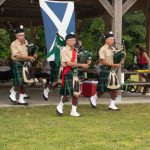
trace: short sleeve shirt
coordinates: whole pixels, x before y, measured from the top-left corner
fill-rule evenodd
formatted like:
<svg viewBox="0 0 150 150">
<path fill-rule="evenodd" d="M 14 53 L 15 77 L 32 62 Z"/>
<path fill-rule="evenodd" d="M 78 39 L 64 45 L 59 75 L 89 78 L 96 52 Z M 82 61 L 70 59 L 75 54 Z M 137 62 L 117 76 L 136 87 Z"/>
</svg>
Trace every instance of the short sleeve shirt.
<svg viewBox="0 0 150 150">
<path fill-rule="evenodd" d="M 27 47 L 24 42 L 22 45 L 17 39 L 11 43 L 10 48 L 11 52 L 11 56 L 12 60 L 19 60 L 21 59 L 17 59 L 15 56 L 17 55 L 28 56 L 28 52 Z"/>
<path fill-rule="evenodd" d="M 69 46 L 64 47 L 60 52 L 61 64 L 62 67 L 66 67 L 66 62 L 71 62 L 72 58 L 72 52 L 73 48 L 72 50 Z M 76 57 L 75 62 L 77 62 L 77 54 Z"/>
<path fill-rule="evenodd" d="M 104 46 L 100 48 L 99 53 L 99 58 L 102 59 L 103 59 L 110 63 L 113 63 L 113 60 L 114 52 L 112 51 L 116 50 L 114 48 L 109 46 L 105 44 Z"/>
</svg>

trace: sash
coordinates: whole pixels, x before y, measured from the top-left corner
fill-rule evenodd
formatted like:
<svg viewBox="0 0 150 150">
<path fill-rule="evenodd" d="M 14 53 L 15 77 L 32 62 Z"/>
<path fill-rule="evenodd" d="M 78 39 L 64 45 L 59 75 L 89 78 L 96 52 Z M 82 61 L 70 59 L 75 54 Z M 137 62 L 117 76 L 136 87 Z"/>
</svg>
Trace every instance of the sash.
<svg viewBox="0 0 150 150">
<path fill-rule="evenodd" d="M 64 87 L 65 75 L 70 71 L 72 67 L 71 66 L 67 66 L 63 69 L 62 76 L 62 87 Z M 76 50 L 73 49 L 72 52 L 72 57 L 71 62 L 74 62 L 76 58 L 76 52 L 77 54 Z"/>
</svg>

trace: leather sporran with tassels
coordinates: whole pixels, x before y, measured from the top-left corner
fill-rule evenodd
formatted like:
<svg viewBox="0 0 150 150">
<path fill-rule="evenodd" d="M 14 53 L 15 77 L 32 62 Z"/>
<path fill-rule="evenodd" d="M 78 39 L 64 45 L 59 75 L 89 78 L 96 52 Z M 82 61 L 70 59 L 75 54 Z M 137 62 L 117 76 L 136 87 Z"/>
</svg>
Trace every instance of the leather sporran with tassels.
<svg viewBox="0 0 150 150">
<path fill-rule="evenodd" d="M 26 62 L 23 67 L 23 78 L 25 83 L 31 83 L 35 82 L 34 78 L 33 77 L 33 72 L 32 71 L 30 62 Z"/>
<path fill-rule="evenodd" d="M 120 84 L 118 78 L 116 74 L 116 70 L 112 68 L 110 71 L 108 78 L 108 83 L 107 88 L 110 89 L 114 89 L 112 90 L 119 89 L 120 88 Z"/>
<path fill-rule="evenodd" d="M 81 93 L 80 84 L 80 83 L 79 79 L 77 75 L 74 75 L 73 78 L 73 94 L 75 97 L 79 97 Z"/>
</svg>

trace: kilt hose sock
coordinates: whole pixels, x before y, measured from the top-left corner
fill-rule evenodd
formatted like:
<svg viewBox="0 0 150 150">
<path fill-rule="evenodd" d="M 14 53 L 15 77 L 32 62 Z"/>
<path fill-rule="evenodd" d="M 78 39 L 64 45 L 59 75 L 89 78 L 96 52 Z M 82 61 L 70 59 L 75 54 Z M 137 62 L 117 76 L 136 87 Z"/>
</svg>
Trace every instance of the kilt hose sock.
<svg viewBox="0 0 150 150">
<path fill-rule="evenodd" d="M 117 95 L 117 91 L 116 90 L 112 90 L 109 92 L 112 100 L 115 100 Z M 105 93 L 107 92 L 97 92 L 97 97 L 100 97 Z"/>
<path fill-rule="evenodd" d="M 78 97 L 73 96 L 72 99 L 72 105 L 77 106 L 78 102 Z M 64 103 L 68 102 L 69 101 L 69 97 L 67 96 L 63 96 L 62 101 Z"/>
<path fill-rule="evenodd" d="M 111 99 L 115 101 L 117 95 L 117 91 L 115 90 L 111 90 L 110 94 L 111 98 Z"/>
<path fill-rule="evenodd" d="M 22 84 L 20 87 L 19 85 L 19 94 L 24 94 L 25 92 L 25 88 Z"/>
<path fill-rule="evenodd" d="M 77 106 L 78 102 L 78 97 L 73 96 L 72 99 L 72 105 Z"/>
</svg>

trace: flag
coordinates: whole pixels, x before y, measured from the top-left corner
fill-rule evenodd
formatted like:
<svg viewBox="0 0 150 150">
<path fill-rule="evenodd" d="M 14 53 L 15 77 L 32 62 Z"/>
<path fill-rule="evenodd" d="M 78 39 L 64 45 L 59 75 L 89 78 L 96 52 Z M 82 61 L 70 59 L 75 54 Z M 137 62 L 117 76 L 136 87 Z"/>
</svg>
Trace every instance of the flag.
<svg viewBox="0 0 150 150">
<path fill-rule="evenodd" d="M 64 45 L 65 47 L 65 40 L 61 37 L 60 36 L 57 32 L 56 36 L 55 41 L 52 47 L 51 51 L 49 51 L 47 55 L 45 57 L 47 58 L 51 56 L 52 55 L 54 55 L 56 59 L 55 60 L 56 65 L 59 66 L 60 64 L 60 50 L 61 50 Z"/>
<path fill-rule="evenodd" d="M 74 6 L 74 2 L 66 1 L 55 1 L 43 0 L 39 0 L 44 26 L 46 42 L 47 52 L 48 53 L 53 49 L 55 42 L 57 34 L 55 33 L 59 33 L 65 40 L 65 37 L 68 33 L 75 32 L 75 17 Z M 48 57 L 48 61 L 52 61 L 56 59 L 55 58 L 56 55 L 54 53 Z"/>
</svg>

